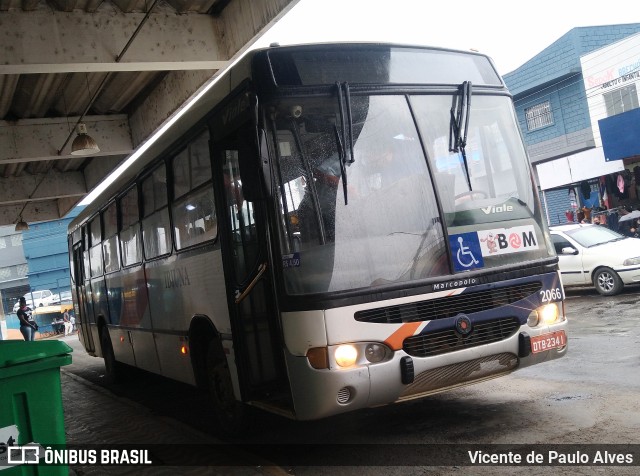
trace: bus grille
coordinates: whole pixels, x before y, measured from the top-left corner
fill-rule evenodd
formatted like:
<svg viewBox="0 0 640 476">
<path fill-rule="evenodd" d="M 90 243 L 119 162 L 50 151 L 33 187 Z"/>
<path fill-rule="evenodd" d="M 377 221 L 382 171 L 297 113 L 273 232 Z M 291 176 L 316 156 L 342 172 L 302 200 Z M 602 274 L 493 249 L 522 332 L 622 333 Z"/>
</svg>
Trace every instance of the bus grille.
<svg viewBox="0 0 640 476">
<path fill-rule="evenodd" d="M 500 341 L 514 335 L 520 327 L 519 321 L 514 317 L 507 317 L 479 323 L 474 323 L 472 331 L 468 336 L 462 336 L 453 329 L 422 334 L 406 338 L 403 343 L 403 350 L 409 355 L 416 357 L 427 357 L 478 346 Z"/>
<path fill-rule="evenodd" d="M 492 378 L 509 373 L 518 366 L 518 358 L 515 354 L 505 353 L 487 356 L 469 361 L 449 365 L 424 371 L 416 375 L 414 382 L 407 386 L 399 400 L 405 400 L 424 396 L 436 393 L 459 386 Z"/>
<path fill-rule="evenodd" d="M 395 324 L 410 322 L 432 320 L 453 317 L 461 313 L 468 314 L 492 309 L 519 301 L 539 291 L 543 287 L 539 281 L 528 283 L 457 295 L 411 303 L 359 311 L 354 314 L 355 320 L 362 322 Z"/>
</svg>

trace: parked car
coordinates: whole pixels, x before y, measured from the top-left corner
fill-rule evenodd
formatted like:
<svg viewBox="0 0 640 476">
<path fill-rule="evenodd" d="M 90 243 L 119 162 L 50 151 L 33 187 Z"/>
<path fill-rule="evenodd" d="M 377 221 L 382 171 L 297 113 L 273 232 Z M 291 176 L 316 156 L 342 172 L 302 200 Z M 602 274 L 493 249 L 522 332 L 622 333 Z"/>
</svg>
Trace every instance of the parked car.
<svg viewBox="0 0 640 476">
<path fill-rule="evenodd" d="M 51 304 L 70 303 L 72 302 L 72 296 L 71 291 L 63 291 L 58 294 L 54 295 L 55 298 Z"/>
<path fill-rule="evenodd" d="M 50 290 L 47 289 L 43 290 L 32 291 L 24 295 L 27 305 L 32 309 L 42 306 L 47 306 L 53 304 L 57 299 L 59 303 L 59 296 L 54 295 Z M 15 313 L 19 310 L 19 302 L 16 302 L 14 306 L 13 311 Z"/>
<path fill-rule="evenodd" d="M 550 227 L 551 237 L 559 259 L 559 266 L 564 287 L 593 285 L 600 294 L 610 296 L 620 293 L 626 284 L 640 283 L 640 239 L 624 236 L 602 225 L 578 224 L 570 224 Z"/>
</svg>

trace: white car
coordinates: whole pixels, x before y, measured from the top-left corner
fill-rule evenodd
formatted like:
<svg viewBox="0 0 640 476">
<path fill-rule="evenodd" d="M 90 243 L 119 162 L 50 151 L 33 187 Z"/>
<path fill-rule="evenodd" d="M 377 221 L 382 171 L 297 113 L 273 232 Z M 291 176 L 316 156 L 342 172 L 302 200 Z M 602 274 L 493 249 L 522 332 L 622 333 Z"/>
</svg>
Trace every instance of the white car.
<svg viewBox="0 0 640 476">
<path fill-rule="evenodd" d="M 72 302 L 72 298 L 71 291 L 62 291 L 61 293 L 53 295 L 53 300 L 52 304 L 70 303 Z"/>
<path fill-rule="evenodd" d="M 26 299 L 27 306 L 33 309 L 40 306 L 47 306 L 53 304 L 57 299 L 59 302 L 59 297 L 53 294 L 50 290 L 46 289 L 46 290 L 31 291 L 31 292 L 24 295 L 25 301 Z M 19 301 L 14 305 L 13 312 L 17 313 L 19 306 Z"/>
<path fill-rule="evenodd" d="M 600 225 L 570 224 L 550 227 L 551 237 L 559 259 L 559 266 L 564 287 L 593 285 L 600 294 L 610 296 L 617 294 L 622 290 L 625 284 L 640 283 L 640 239 L 627 237 Z"/>
</svg>

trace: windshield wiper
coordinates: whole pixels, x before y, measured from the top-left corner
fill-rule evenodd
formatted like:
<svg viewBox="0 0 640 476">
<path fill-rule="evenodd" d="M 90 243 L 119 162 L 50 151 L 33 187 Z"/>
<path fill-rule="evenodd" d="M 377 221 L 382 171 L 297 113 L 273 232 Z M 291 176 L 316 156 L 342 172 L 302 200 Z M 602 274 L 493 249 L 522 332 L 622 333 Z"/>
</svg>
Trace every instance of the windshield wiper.
<svg viewBox="0 0 640 476">
<path fill-rule="evenodd" d="M 463 161 L 465 174 L 470 192 L 472 189 L 465 149 L 467 139 L 471 97 L 472 93 L 472 85 L 471 81 L 464 81 L 460 87 L 461 93 L 460 97 L 456 101 L 457 105 L 452 106 L 450 113 L 451 115 L 449 152 L 461 153 Z"/>
<path fill-rule="evenodd" d="M 342 129 L 342 136 L 344 139 L 345 147 L 347 140 L 347 130 L 348 128 L 349 147 L 350 157 L 348 162 L 351 164 L 355 162 L 353 138 L 353 124 L 351 106 L 351 102 L 349 86 L 347 82 L 341 84 L 338 82 L 336 83 L 337 89 Z M 346 150 L 345 152 L 345 163 L 346 161 Z"/>
<path fill-rule="evenodd" d="M 345 151 L 341 141 L 339 132 L 337 127 L 334 123 L 334 129 L 335 135 L 338 151 L 341 177 L 342 181 L 345 207 L 348 203 L 347 179 L 346 166 Z"/>
</svg>

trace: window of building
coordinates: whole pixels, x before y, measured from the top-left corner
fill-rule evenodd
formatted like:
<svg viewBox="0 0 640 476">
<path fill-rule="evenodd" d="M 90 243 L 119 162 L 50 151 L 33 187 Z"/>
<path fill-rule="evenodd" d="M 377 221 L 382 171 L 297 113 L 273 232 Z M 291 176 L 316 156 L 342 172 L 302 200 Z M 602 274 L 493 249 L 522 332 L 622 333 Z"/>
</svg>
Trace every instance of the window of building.
<svg viewBox="0 0 640 476">
<path fill-rule="evenodd" d="M 7 247 L 7 242 L 8 240 L 4 237 L 0 237 L 0 249 L 3 249 Z"/>
<path fill-rule="evenodd" d="M 21 264 L 16 266 L 16 269 L 17 277 L 20 278 L 26 277 L 28 272 L 28 265 L 26 264 Z"/>
<path fill-rule="evenodd" d="M 4 268 L 0 268 L 0 281 L 2 281 L 7 280 L 11 278 L 11 267 L 2 267 Z"/>
<path fill-rule="evenodd" d="M 553 115 L 549 100 L 526 109 L 525 110 L 525 114 L 528 132 L 545 127 L 553 124 Z"/>
<path fill-rule="evenodd" d="M 170 222 L 169 220 L 166 172 L 166 166 L 163 164 L 156 168 L 153 173 L 142 182 L 143 208 L 144 218 L 142 222 L 143 242 L 145 257 L 152 258 L 169 253 L 171 249 Z"/>
<path fill-rule="evenodd" d="M 636 88 L 636 84 L 632 84 L 608 93 L 603 94 L 608 117 L 622 113 L 639 107 L 638 97 Z"/>
<path fill-rule="evenodd" d="M 16 235 L 11 235 L 11 245 L 14 246 L 21 246 L 22 242 L 22 234 L 14 234 Z"/>
</svg>

